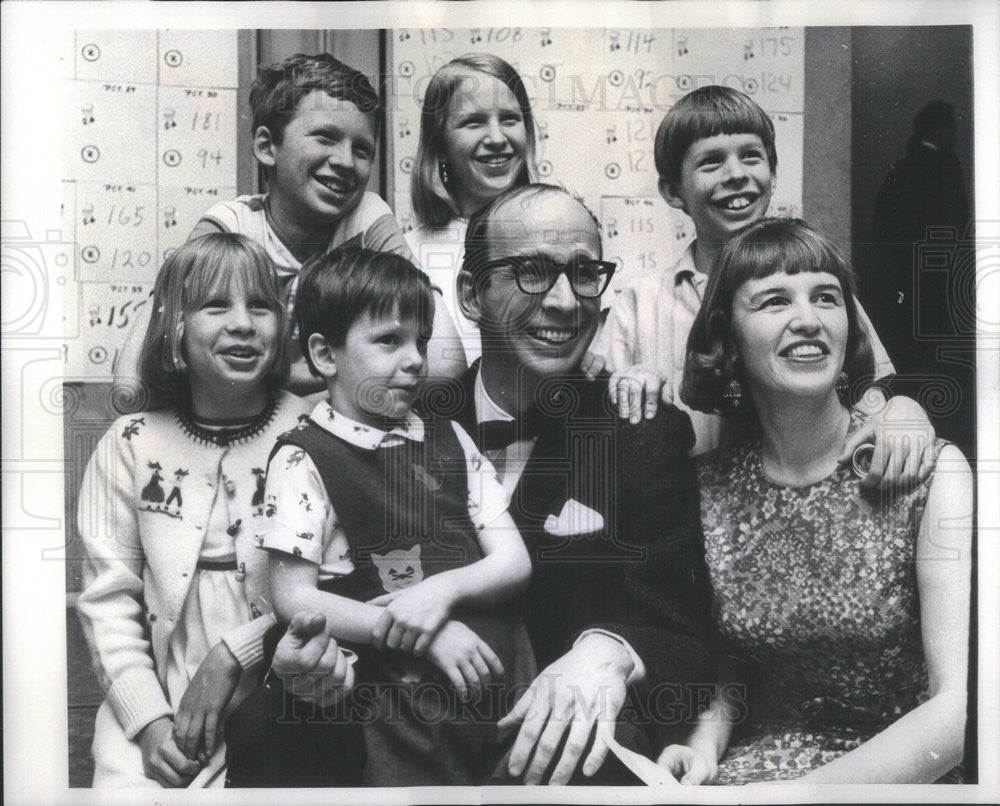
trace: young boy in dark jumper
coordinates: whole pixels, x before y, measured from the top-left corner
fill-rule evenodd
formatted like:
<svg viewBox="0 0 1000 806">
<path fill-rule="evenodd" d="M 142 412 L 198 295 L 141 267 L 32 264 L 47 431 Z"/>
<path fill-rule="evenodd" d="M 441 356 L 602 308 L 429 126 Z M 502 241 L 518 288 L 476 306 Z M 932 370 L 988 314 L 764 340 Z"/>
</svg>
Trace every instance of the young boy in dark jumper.
<svg viewBox="0 0 1000 806">
<path fill-rule="evenodd" d="M 319 258 L 303 270 L 295 309 L 302 351 L 330 394 L 303 424 L 281 437 L 269 463 L 265 495 L 268 529 L 259 542 L 270 552 L 270 589 L 279 620 L 289 622 L 298 611 L 324 615 L 328 634 L 357 653 L 356 687 L 348 702 L 358 707 L 349 718 L 359 724 L 367 756 L 360 783 L 380 786 L 485 783 L 505 751 L 494 724 L 507 707 L 506 693 L 531 681 L 535 667 L 523 623 L 501 604 L 525 588 L 531 571 L 527 551 L 506 509 L 508 500 L 490 465 L 461 427 L 449 419 L 420 417 L 412 408 L 423 385 L 434 301 L 428 278 L 402 257 L 350 247 Z M 342 725 L 332 725 L 329 751 L 336 752 L 343 739 Z M 479 703 L 476 713 L 461 711 L 471 697 Z"/>
</svg>

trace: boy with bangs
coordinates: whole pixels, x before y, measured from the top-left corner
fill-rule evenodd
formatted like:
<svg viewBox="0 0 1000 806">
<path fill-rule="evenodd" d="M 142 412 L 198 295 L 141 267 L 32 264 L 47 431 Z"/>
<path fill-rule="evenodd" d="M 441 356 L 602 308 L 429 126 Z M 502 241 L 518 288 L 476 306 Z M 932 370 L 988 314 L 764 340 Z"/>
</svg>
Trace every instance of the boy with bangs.
<svg viewBox="0 0 1000 806">
<path fill-rule="evenodd" d="M 312 613 L 325 622 L 327 635 L 358 655 L 352 679 L 345 679 L 349 699 L 317 718 L 290 721 L 287 714 L 301 712 L 278 681 L 258 691 L 230 722 L 230 786 L 432 785 L 485 783 L 506 751 L 495 725 L 510 694 L 534 679 L 534 660 L 523 623 L 505 603 L 527 587 L 531 567 L 526 548 L 507 509 L 508 499 L 491 466 L 463 429 L 449 418 L 420 416 L 412 409 L 427 375 L 426 348 L 435 306 L 428 278 L 402 257 L 349 247 L 318 258 L 304 269 L 295 309 L 301 348 L 311 370 L 323 380 L 329 394 L 298 427 L 280 437 L 269 461 L 265 497 L 268 525 L 261 546 L 270 552 L 270 588 L 278 620 L 289 625 L 296 614 Z M 368 762 L 349 767 L 329 757 L 363 745 Z"/>
<path fill-rule="evenodd" d="M 266 194 L 244 196 L 214 205 L 199 220 L 188 239 L 214 232 L 241 232 L 261 244 L 276 267 L 283 293 L 290 309 L 295 295 L 298 273 L 306 260 L 348 244 L 412 258 L 402 232 L 385 200 L 366 190 L 376 152 L 381 113 L 378 95 L 366 76 L 328 54 L 296 54 L 277 64 L 261 67 L 250 89 L 254 157 L 263 169 L 269 190 Z M 434 341 L 430 345 L 431 372 L 443 376 L 456 376 L 466 367 L 460 341 L 444 306 L 437 306 Z M 295 354 L 287 389 L 302 395 L 323 390 L 321 383 L 311 375 L 302 354 Z M 130 385 L 134 380 L 139 338 L 128 341 L 116 369 L 116 382 Z M 132 333 L 144 333 L 149 317 L 140 317 Z"/>
<path fill-rule="evenodd" d="M 719 416 L 691 410 L 679 397 L 688 337 L 716 257 L 730 237 L 766 216 L 776 181 L 777 159 L 774 124 L 765 111 L 743 92 L 711 84 L 684 95 L 666 114 L 658 127 L 653 148 L 660 196 L 672 207 L 690 215 L 697 234 L 677 263 L 666 271 L 648 270 L 631 279 L 615 300 L 602 331 L 591 347 L 590 375 L 595 375 L 602 364 L 612 371 L 609 393 L 621 416 L 634 422 L 654 416 L 660 400 L 676 405 L 690 416 L 697 437 L 693 453 L 703 453 L 730 439 Z M 872 421 L 848 440 L 841 461 L 848 461 L 859 444 L 875 441 L 876 449 L 866 483 L 905 485 L 917 477 L 935 436 L 923 409 L 909 398 L 895 397 L 887 404 L 877 390 L 865 402 Z M 883 378 L 893 372 L 892 363 L 859 302 L 859 314 L 875 355 L 877 377 Z M 890 436 L 887 418 L 895 422 Z"/>
</svg>

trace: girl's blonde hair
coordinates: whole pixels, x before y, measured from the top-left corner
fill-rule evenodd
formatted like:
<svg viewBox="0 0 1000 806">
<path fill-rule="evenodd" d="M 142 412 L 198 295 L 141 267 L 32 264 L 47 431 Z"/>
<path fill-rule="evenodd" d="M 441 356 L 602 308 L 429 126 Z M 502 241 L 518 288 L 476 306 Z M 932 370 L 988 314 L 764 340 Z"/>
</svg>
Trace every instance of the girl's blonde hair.
<svg viewBox="0 0 1000 806">
<path fill-rule="evenodd" d="M 159 271 L 154 286 L 151 318 L 139 358 L 139 374 L 153 399 L 161 398 L 173 405 L 187 405 L 190 393 L 187 362 L 183 349 L 183 323 L 185 315 L 196 310 L 221 287 L 228 289 L 234 282 L 245 293 L 265 300 L 278 319 L 278 342 L 273 363 L 265 379 L 268 389 L 276 390 L 284 384 L 289 374 L 290 356 L 288 333 L 288 313 L 281 297 L 273 265 L 260 244 L 245 236 L 233 233 L 212 233 L 187 242 L 169 255 Z"/>
<path fill-rule="evenodd" d="M 514 186 L 524 185 L 537 181 L 535 126 L 527 91 L 519 74 L 509 63 L 492 54 L 470 54 L 456 58 L 441 68 L 431 77 L 423 101 L 416 162 L 411 183 L 411 204 L 419 223 L 434 226 L 442 226 L 460 214 L 458 205 L 443 183 L 439 168 L 444 154 L 444 133 L 452 99 L 463 80 L 471 73 L 479 73 L 494 77 L 510 89 L 519 105 L 526 133 L 525 162 Z"/>
</svg>

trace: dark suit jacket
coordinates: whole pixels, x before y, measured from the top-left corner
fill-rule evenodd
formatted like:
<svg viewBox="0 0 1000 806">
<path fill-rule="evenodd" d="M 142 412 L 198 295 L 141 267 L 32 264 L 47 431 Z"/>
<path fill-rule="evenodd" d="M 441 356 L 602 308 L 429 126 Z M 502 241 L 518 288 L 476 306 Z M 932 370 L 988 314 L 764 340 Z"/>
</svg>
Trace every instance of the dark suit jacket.
<svg viewBox="0 0 1000 806">
<path fill-rule="evenodd" d="M 606 374 L 591 383 L 581 374 L 546 382 L 539 388 L 537 412 L 530 418 L 539 436 L 513 496 L 510 510 L 532 557 L 533 575 L 529 592 L 523 599 L 524 616 L 541 669 L 565 653 L 584 629 L 605 629 L 626 639 L 645 663 L 646 677 L 638 691 L 641 707 L 655 700 L 656 707 L 673 709 L 656 721 L 690 715 L 691 692 L 679 689 L 682 684 L 708 684 L 714 680 L 709 585 L 703 559 L 697 480 L 688 452 L 695 440 L 688 416 L 673 406 L 661 406 L 656 418 L 634 426 L 618 418 L 608 399 Z M 424 409 L 457 419 L 481 447 L 481 432 L 475 416 L 474 386 L 478 362 L 451 387 L 430 386 Z M 587 532 L 599 521 L 580 515 L 584 507 L 603 518 L 603 527 Z"/>
</svg>

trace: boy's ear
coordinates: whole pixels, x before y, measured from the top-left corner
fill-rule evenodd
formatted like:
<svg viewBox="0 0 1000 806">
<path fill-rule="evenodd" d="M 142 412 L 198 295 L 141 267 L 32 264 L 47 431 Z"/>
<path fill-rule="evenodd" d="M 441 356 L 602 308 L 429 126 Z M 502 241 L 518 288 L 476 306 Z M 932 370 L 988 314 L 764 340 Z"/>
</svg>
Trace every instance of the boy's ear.
<svg viewBox="0 0 1000 806">
<path fill-rule="evenodd" d="M 321 333 L 314 333 L 309 336 L 307 344 L 310 358 L 316 369 L 324 379 L 329 379 L 335 376 L 337 372 L 337 365 L 336 358 L 326 338 Z"/>
<path fill-rule="evenodd" d="M 670 206 L 681 210 L 686 213 L 688 212 L 683 198 L 679 194 L 675 185 L 665 178 L 661 176 L 658 181 L 658 189 L 661 196 Z"/>
<path fill-rule="evenodd" d="M 266 167 L 273 167 L 275 164 L 274 148 L 275 144 L 269 129 L 265 126 L 259 126 L 254 133 L 253 146 L 254 155 L 257 161 L 262 165 Z"/>
<path fill-rule="evenodd" d="M 459 306 L 465 317 L 477 324 L 481 324 L 482 314 L 483 314 L 482 305 L 477 293 L 476 282 L 471 273 L 464 269 L 460 269 L 457 280 L 457 290 Z"/>
</svg>

